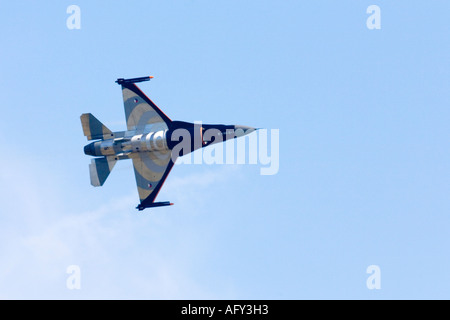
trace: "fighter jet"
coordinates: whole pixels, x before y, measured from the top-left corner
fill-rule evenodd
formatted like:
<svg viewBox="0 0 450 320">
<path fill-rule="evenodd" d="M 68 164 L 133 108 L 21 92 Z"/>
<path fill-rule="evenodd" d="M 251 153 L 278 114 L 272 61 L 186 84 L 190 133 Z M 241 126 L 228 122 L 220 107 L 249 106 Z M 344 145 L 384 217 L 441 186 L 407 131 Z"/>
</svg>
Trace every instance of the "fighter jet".
<svg viewBox="0 0 450 320">
<path fill-rule="evenodd" d="M 182 121 L 173 121 L 163 112 L 139 89 L 135 83 L 149 81 L 153 76 L 128 79 L 120 78 L 115 82 L 121 86 L 127 127 L 126 131 L 113 132 L 109 129 L 90 113 L 84 113 L 80 117 L 84 135 L 90 140 L 95 140 L 84 147 L 84 154 L 94 157 L 89 166 L 91 184 L 96 187 L 103 185 L 117 161 L 127 159 L 132 159 L 140 202 L 136 208 L 140 211 L 148 208 L 174 205 L 170 201 L 154 202 L 177 158 L 204 147 L 248 134 L 257 130 L 253 127 L 233 125 L 191 123 Z"/>
</svg>

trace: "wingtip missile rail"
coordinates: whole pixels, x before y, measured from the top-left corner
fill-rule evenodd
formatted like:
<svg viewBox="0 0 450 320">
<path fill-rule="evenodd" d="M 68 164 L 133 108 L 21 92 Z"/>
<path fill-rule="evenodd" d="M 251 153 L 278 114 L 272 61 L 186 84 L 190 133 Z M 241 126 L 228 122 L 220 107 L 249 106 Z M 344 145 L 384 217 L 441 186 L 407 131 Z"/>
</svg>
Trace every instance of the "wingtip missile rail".
<svg viewBox="0 0 450 320">
<path fill-rule="evenodd" d="M 140 204 L 135 208 L 137 209 L 140 211 L 141 211 L 147 208 L 159 207 L 166 206 L 170 206 L 174 204 L 169 201 L 165 201 L 161 202 L 155 202 L 148 204 Z"/>
<path fill-rule="evenodd" d="M 136 83 L 141 82 L 148 81 L 153 78 L 155 77 L 151 76 L 145 76 L 147 77 L 129 78 L 131 79 L 118 78 L 115 82 L 120 85 L 125 84 Z"/>
</svg>

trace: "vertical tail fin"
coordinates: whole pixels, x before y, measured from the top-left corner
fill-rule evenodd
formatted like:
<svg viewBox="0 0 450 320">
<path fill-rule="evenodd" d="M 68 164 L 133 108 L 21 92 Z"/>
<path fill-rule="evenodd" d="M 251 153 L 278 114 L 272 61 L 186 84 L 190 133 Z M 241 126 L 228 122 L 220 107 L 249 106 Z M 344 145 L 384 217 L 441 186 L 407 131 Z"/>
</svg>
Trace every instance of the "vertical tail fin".
<svg viewBox="0 0 450 320">
<path fill-rule="evenodd" d="M 94 116 L 90 113 L 85 113 L 80 116 L 81 121 L 84 135 L 86 136 L 88 140 L 102 139 L 111 138 L 113 137 L 113 132 L 104 125 Z"/>
<path fill-rule="evenodd" d="M 89 166 L 91 185 L 96 186 L 102 186 L 106 180 L 115 165 L 116 161 L 113 157 L 104 157 L 100 158 L 96 158 L 91 160 L 91 164 Z"/>
</svg>

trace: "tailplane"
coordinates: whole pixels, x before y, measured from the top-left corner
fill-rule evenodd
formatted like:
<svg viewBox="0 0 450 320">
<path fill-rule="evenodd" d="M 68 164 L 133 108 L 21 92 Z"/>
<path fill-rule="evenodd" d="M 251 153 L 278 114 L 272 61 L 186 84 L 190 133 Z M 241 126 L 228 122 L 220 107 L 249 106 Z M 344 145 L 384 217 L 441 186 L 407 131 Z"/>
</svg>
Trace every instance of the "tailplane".
<svg viewBox="0 0 450 320">
<path fill-rule="evenodd" d="M 86 136 L 88 140 L 103 139 L 109 139 L 114 137 L 114 133 L 103 124 L 94 116 L 90 113 L 85 113 L 80 116 L 84 135 Z"/>
<path fill-rule="evenodd" d="M 102 186 L 106 180 L 113 168 L 116 162 L 115 157 L 103 157 L 101 158 L 96 158 L 91 160 L 91 164 L 89 166 L 91 185 L 96 186 L 94 187 Z"/>
</svg>

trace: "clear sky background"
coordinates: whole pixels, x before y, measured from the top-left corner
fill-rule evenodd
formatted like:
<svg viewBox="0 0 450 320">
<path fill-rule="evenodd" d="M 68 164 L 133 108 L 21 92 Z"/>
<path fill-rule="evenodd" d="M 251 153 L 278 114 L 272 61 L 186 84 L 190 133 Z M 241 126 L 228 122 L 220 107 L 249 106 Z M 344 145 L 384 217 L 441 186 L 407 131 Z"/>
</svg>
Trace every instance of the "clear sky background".
<svg viewBox="0 0 450 320">
<path fill-rule="evenodd" d="M 0 166 L 0 298 L 41 299 L 450 299 L 450 209 L 449 192 L 450 54 L 449 1 L 233 1 L 77 1 L 3 1 L 0 6 L 0 92 L 2 97 L 0 122 L 2 152 Z M 239 124 L 279 130 L 279 172 L 274 175 L 260 175 L 261 165 L 175 165 L 157 199 L 174 201 L 174 206 L 137 212 L 138 198 L 131 161 L 119 162 L 102 188 L 94 188 L 89 184 L 88 157 L 82 151 L 86 142 L 78 116 L 90 111 L 114 131 L 126 129 L 120 87 L 113 82 L 120 77 L 134 77 L 153 75 L 154 80 L 138 85 L 171 119 L 209 123 Z M 68 30 L 66 8 L 73 3 L 81 8 L 81 30 Z M 367 29 L 367 6 L 374 4 L 381 8 L 381 30 Z M 81 289 L 67 289 L 67 266 L 79 265 Z M 380 266 L 381 289 L 367 289 L 368 266 Z"/>
</svg>

